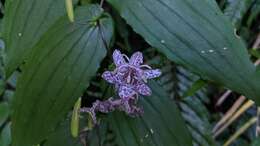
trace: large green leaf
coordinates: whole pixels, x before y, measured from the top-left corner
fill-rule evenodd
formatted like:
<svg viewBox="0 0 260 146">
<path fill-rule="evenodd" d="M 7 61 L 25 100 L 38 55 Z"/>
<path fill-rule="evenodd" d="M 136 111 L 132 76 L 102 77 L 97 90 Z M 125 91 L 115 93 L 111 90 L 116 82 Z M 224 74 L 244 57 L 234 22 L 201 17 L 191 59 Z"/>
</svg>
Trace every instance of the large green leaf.
<svg viewBox="0 0 260 146">
<path fill-rule="evenodd" d="M 67 15 L 60 19 L 49 29 L 35 46 L 30 56 L 18 81 L 14 100 L 14 113 L 12 119 L 12 138 L 13 146 L 26 146 L 40 143 L 53 130 L 57 124 L 65 115 L 73 105 L 76 100 L 87 87 L 92 76 L 94 76 L 98 68 L 100 63 L 106 54 L 106 51 L 104 42 L 109 43 L 113 32 L 113 27 L 111 18 L 98 6 L 94 5 L 89 5 L 75 10 L 75 23 L 70 23 L 68 20 Z"/>
<path fill-rule="evenodd" d="M 8 76 L 19 66 L 30 52 L 32 48 L 38 41 L 45 31 L 59 18 L 64 15 L 66 11 L 65 8 L 65 4 L 64 0 L 7 0 L 6 3 L 4 22 L 4 30 L 3 35 L 6 45 L 7 60 L 6 61 L 6 71 Z"/>
<path fill-rule="evenodd" d="M 169 59 L 185 66 L 205 79 L 215 81 L 220 84 L 222 84 L 231 89 L 252 98 L 260 104 L 260 91 L 260 76 L 256 76 L 255 67 L 251 61 L 243 43 L 234 33 L 232 25 L 222 13 L 210 3 L 204 1 L 186 0 L 108 0 L 108 2 L 118 10 L 121 15 L 133 28 L 137 32 L 144 37 L 147 42 L 165 54 Z"/>
<path fill-rule="evenodd" d="M 122 113 L 117 112 L 110 116 L 109 120 L 111 124 L 112 129 L 116 134 L 116 140 L 119 146 L 125 146 L 192 146 L 191 138 L 186 127 L 185 128 L 185 123 L 180 114 L 177 107 L 160 85 L 154 82 L 153 81 L 150 85 L 153 91 L 153 95 L 149 97 L 144 97 L 140 98 L 140 103 L 144 109 L 144 115 L 139 118 L 133 118 L 129 117 Z"/>
<path fill-rule="evenodd" d="M 47 140 L 44 144 L 43 146 L 82 146 L 79 136 L 78 138 L 73 138 L 70 131 L 70 119 L 66 119 L 65 121 L 61 122 L 61 123 L 53 133 L 51 134 L 50 135 Z"/>
<path fill-rule="evenodd" d="M 209 3 L 214 9 L 219 9 L 218 2 L 217 4 L 216 0 L 203 0 Z"/>
<path fill-rule="evenodd" d="M 183 118 L 192 136 L 193 146 L 215 146 L 214 141 L 210 130 L 212 129 L 210 122 L 210 114 L 205 104 L 209 104 L 209 97 L 207 96 L 205 88 L 202 88 L 198 90 L 197 89 L 196 93 L 191 96 L 185 98 L 181 98 L 178 102 Z M 183 97 L 186 92 L 194 86 L 195 81 L 199 79 L 198 76 L 191 73 L 182 67 L 178 66 L 167 60 L 162 63 L 161 66 L 162 75 L 157 82 L 160 82 L 162 88 L 164 88 L 170 96 L 172 98 L 177 98 Z M 160 62 L 160 60 L 164 60 L 162 55 L 158 55 L 154 56 L 155 50 L 153 49 L 149 49 L 144 53 L 146 57 L 151 56 L 145 60 L 149 60 L 149 64 L 152 66 L 156 66 L 156 63 Z"/>
</svg>

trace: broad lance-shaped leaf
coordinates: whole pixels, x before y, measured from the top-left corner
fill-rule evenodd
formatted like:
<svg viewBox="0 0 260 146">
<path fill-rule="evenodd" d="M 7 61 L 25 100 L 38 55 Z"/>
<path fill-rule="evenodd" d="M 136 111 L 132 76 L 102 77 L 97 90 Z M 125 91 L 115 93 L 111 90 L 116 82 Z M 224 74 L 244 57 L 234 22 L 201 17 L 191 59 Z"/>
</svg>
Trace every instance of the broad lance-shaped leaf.
<svg viewBox="0 0 260 146">
<path fill-rule="evenodd" d="M 70 130 L 70 119 L 66 119 L 66 120 L 61 122 L 54 132 L 49 135 L 47 140 L 44 142 L 43 146 L 82 146 L 82 144 L 79 137 L 77 138 L 72 137 Z"/>
<path fill-rule="evenodd" d="M 66 13 L 65 4 L 65 0 L 7 0 L 6 5 L 4 19 L 4 28 L 3 37 L 5 41 L 6 45 L 7 60 L 6 61 L 6 73 L 8 78 L 18 66 L 22 64 L 24 60 L 31 51 L 33 46 L 38 42 L 40 38 L 47 29 L 58 19 Z"/>
<path fill-rule="evenodd" d="M 118 10 L 122 17 L 126 19 L 127 23 L 131 25 L 135 31 L 144 37 L 147 42 L 165 54 L 169 59 L 185 66 L 192 71 L 198 74 L 204 79 L 214 81 L 255 100 L 260 105 L 260 76 L 256 77 L 255 72 L 256 68 L 250 60 L 248 53 L 241 39 L 234 33 L 234 29 L 228 19 L 216 8 L 214 9 L 208 2 L 197 0 L 198 1 L 192 0 L 108 0 L 109 3 Z"/>
<path fill-rule="evenodd" d="M 157 82 L 151 82 L 150 86 L 153 92 L 152 96 L 146 97 L 140 97 L 140 103 L 144 108 L 144 113 L 142 117 L 136 118 L 132 118 L 127 116 L 123 113 L 113 113 L 108 119 L 112 129 L 110 129 L 116 133 L 116 140 L 119 146 L 124 146 L 192 146 L 192 141 L 188 131 L 177 107 L 167 94 Z"/>
<path fill-rule="evenodd" d="M 75 102 L 81 95 L 88 85 L 91 77 L 95 75 L 100 63 L 106 54 L 105 43 L 109 44 L 113 31 L 112 19 L 97 5 L 89 5 L 85 7 L 81 7 L 75 10 L 75 23 L 70 23 L 66 15 L 60 19 L 45 33 L 41 39 L 35 46 L 32 53 L 28 59 L 23 71 L 18 81 L 14 100 L 14 112 L 12 118 L 12 138 L 13 146 L 26 146 L 38 144 L 49 134 L 72 107 Z"/>
<path fill-rule="evenodd" d="M 217 2 L 215 1 L 217 0 L 203 0 L 206 2 L 211 5 L 214 9 L 220 9 Z"/>
</svg>

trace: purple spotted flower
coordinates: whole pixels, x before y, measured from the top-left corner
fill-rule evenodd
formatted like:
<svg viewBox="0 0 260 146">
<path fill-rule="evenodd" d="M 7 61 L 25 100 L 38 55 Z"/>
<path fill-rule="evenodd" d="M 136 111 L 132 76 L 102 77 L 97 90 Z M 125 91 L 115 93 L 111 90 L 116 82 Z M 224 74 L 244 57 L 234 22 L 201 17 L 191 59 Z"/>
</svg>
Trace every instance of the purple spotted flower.
<svg viewBox="0 0 260 146">
<path fill-rule="evenodd" d="M 103 78 L 108 82 L 115 85 L 116 89 L 116 92 L 119 96 L 118 100 L 113 98 L 112 97 L 105 101 L 98 101 L 94 102 L 92 108 L 82 108 L 81 111 L 90 113 L 95 124 L 96 122 L 96 112 L 100 112 L 105 113 L 111 112 L 117 109 L 126 112 L 129 116 L 137 116 L 143 114 L 143 109 L 137 106 L 138 98 L 139 94 L 146 96 L 151 95 L 151 89 L 146 85 L 147 79 L 150 79 L 158 77 L 161 75 L 161 71 L 158 69 L 151 69 L 151 67 L 143 64 L 143 56 L 141 52 L 137 52 L 132 55 L 129 59 L 125 54 L 121 54 L 120 50 L 115 50 L 113 53 L 113 60 L 116 67 L 113 71 L 106 71 L 102 74 L 102 78 Z"/>
<path fill-rule="evenodd" d="M 143 109 L 139 107 L 134 103 L 137 102 L 133 99 L 130 99 L 126 100 L 119 98 L 121 99 L 113 99 L 112 97 L 107 100 L 103 101 L 98 100 L 94 102 L 91 108 L 83 108 L 79 111 L 84 112 L 86 112 L 90 114 L 94 123 L 96 124 L 97 122 L 96 116 L 96 112 L 108 113 L 113 111 L 117 109 L 121 111 L 127 112 L 126 113 L 130 116 L 135 117 L 142 114 L 143 113 Z"/>
<path fill-rule="evenodd" d="M 132 97 L 139 94 L 147 96 L 147 95 L 151 95 L 151 89 L 146 85 L 147 79 L 150 79 L 158 77 L 162 74 L 161 73 L 159 69 L 151 69 L 151 67 L 147 65 L 143 65 L 143 56 L 141 52 L 137 52 L 132 55 L 130 59 L 124 54 L 120 54 L 122 53 L 118 50 L 115 50 L 113 54 L 113 59 L 115 66 L 116 64 L 116 69 L 113 71 L 105 71 L 102 76 L 104 79 L 110 83 L 114 84 L 118 91 L 118 95 L 122 98 Z"/>
</svg>

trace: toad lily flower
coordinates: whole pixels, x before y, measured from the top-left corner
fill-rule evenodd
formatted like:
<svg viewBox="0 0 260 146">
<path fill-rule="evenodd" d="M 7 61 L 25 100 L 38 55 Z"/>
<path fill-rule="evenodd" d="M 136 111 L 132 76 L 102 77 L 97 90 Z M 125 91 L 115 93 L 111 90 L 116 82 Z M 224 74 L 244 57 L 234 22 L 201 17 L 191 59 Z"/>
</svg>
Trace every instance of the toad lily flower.
<svg viewBox="0 0 260 146">
<path fill-rule="evenodd" d="M 141 52 L 137 52 L 132 55 L 130 59 L 124 54 L 123 54 L 118 50 L 113 51 L 113 60 L 116 67 L 114 71 L 106 71 L 102 74 L 102 78 L 103 78 L 108 82 L 115 85 L 117 92 L 120 98 L 118 99 L 113 99 L 112 97 L 105 101 L 98 101 L 94 102 L 92 108 L 82 108 L 81 111 L 90 113 L 95 124 L 96 122 L 96 112 L 98 111 L 104 113 L 112 112 L 116 109 L 126 112 L 129 116 L 136 116 L 142 114 L 143 112 L 142 108 L 139 108 L 136 104 L 138 100 L 138 95 L 140 94 L 146 96 L 151 95 L 151 89 L 146 85 L 147 79 L 150 79 L 158 77 L 161 75 L 161 71 L 158 69 L 151 69 L 151 67 L 147 65 L 143 65 L 143 56 Z"/>
<path fill-rule="evenodd" d="M 122 98 L 127 98 L 132 97 L 139 94 L 147 96 L 151 95 L 151 91 L 149 87 L 145 84 L 147 81 L 147 79 L 150 79 L 158 77 L 161 75 L 161 71 L 158 69 L 151 69 L 151 67 L 147 65 L 142 65 L 143 63 L 143 56 L 141 52 L 137 52 L 132 55 L 130 59 L 124 54 L 121 54 L 120 50 L 115 50 L 113 54 L 113 59 L 115 66 L 116 64 L 116 69 L 113 71 L 108 71 L 104 72 L 102 76 L 104 79 L 110 83 L 115 84 L 115 86 L 118 91 L 118 95 Z"/>
</svg>

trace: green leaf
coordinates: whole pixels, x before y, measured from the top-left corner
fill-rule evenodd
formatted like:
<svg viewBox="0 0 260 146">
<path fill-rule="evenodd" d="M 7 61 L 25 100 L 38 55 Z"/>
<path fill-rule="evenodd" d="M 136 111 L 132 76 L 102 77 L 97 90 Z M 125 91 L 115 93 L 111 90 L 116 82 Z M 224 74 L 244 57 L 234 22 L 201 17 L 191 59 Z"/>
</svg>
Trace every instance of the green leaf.
<svg viewBox="0 0 260 146">
<path fill-rule="evenodd" d="M 86 141 L 87 141 L 87 146 L 114 146 L 118 145 L 115 140 L 115 136 L 116 136 L 114 132 L 110 130 L 108 120 L 102 120 L 102 122 L 95 128 L 94 128 L 90 131 L 88 133 Z"/>
<path fill-rule="evenodd" d="M 155 145 L 168 146 L 192 146 L 191 138 L 186 127 L 185 128 L 185 123 L 181 116 L 177 107 L 167 94 L 161 87 L 158 83 L 152 82 L 150 86 L 153 92 L 152 96 L 148 97 L 140 97 L 140 105 L 142 105 L 144 109 L 144 113 L 142 117 L 136 118 L 132 118 L 122 113 L 117 112 L 112 114 L 109 119 L 111 126 L 111 130 L 116 132 L 116 140 L 119 146 L 151 146 Z"/>
<path fill-rule="evenodd" d="M 197 89 L 195 94 L 182 99 L 178 102 L 182 115 L 189 130 L 192 136 L 193 142 L 194 145 L 205 146 L 214 146 L 215 144 L 210 129 L 212 129 L 210 122 L 211 118 L 209 112 L 207 108 L 204 104 L 210 103 L 209 98 L 205 92 L 205 88 L 202 88 L 198 90 Z M 176 98 L 183 96 L 187 90 L 192 89 L 196 82 L 194 81 L 200 82 L 199 77 L 191 73 L 182 67 L 169 63 L 163 64 L 161 69 L 162 75 L 159 80 L 163 88 L 167 90 L 169 94 Z"/>
<path fill-rule="evenodd" d="M 43 146 L 82 146 L 82 145 L 79 138 L 73 138 L 70 133 L 70 120 L 66 119 L 65 121 L 61 122 L 61 123 L 53 133 L 51 134 L 50 135 L 46 141 Z"/>
<path fill-rule="evenodd" d="M 242 18 L 243 18 L 247 11 L 250 7 L 255 1 L 256 0 L 227 0 L 227 5 L 224 11 L 225 15 L 228 16 L 233 25 L 237 28 L 240 27 L 241 21 L 242 23 Z"/>
<path fill-rule="evenodd" d="M 33 47 L 39 40 L 44 33 L 55 21 L 66 13 L 64 0 L 7 0 L 6 3 L 4 19 L 4 28 L 3 37 L 6 44 L 6 51 L 7 55 L 6 64 L 6 74 L 8 78 L 18 66 L 21 65 L 31 51 Z"/>
<path fill-rule="evenodd" d="M 250 50 L 250 54 L 259 59 L 260 59 L 260 51 L 255 49 L 251 49 L 253 50 Z"/>
<path fill-rule="evenodd" d="M 91 0 L 79 0 L 82 5 L 89 4 L 93 1 Z"/>
<path fill-rule="evenodd" d="M 73 4 L 72 0 L 65 0 L 66 2 L 66 8 L 68 17 L 71 22 L 74 22 L 74 13 Z"/>
<path fill-rule="evenodd" d="M 256 68 L 250 60 L 248 53 L 241 39 L 234 34 L 234 29 L 229 21 L 218 9 L 214 9 L 209 4 L 203 1 L 181 0 L 113 0 L 108 0 L 109 3 L 118 10 L 122 17 L 126 19 L 127 23 L 131 25 L 136 32 L 143 36 L 145 40 L 159 51 L 163 53 L 171 60 L 183 65 L 193 72 L 200 75 L 203 79 L 214 81 L 255 100 L 260 105 L 260 75 L 256 78 L 255 72 Z"/>
<path fill-rule="evenodd" d="M 7 119 L 9 115 L 9 111 L 10 113 L 9 108 L 9 107 L 7 103 L 5 102 L 1 102 L 0 105 L 0 127 L 1 127 L 3 123 L 4 125 L 4 123 Z"/>
<path fill-rule="evenodd" d="M 14 91 L 12 90 L 5 90 L 5 91 L 2 97 L 3 97 L 3 100 L 7 102 L 10 107 L 12 107 L 12 103 L 14 103 L 12 101 L 14 93 Z M 10 108 L 11 111 L 9 112 L 12 112 L 12 108 Z"/>
<path fill-rule="evenodd" d="M 217 0 L 204 0 L 207 2 L 215 9 L 219 9 L 218 10 L 220 9 L 217 2 L 215 1 Z"/>
<path fill-rule="evenodd" d="M 0 145 L 3 146 L 10 146 L 11 142 L 11 128 L 10 127 L 11 123 L 8 123 L 8 125 L 7 123 L 1 132 L 0 139 Z"/>
<path fill-rule="evenodd" d="M 252 143 L 250 146 L 260 146 L 260 138 L 256 138 Z"/>
<path fill-rule="evenodd" d="M 188 90 L 184 92 L 183 97 L 186 97 L 194 95 L 196 92 L 207 84 L 204 80 L 198 79 L 200 80 L 198 80 L 192 84 L 192 85 Z"/>
<path fill-rule="evenodd" d="M 78 137 L 79 121 L 79 112 L 81 105 L 81 98 L 79 98 L 75 104 L 74 107 L 71 120 L 71 133 L 73 137 Z"/>
<path fill-rule="evenodd" d="M 253 20 L 257 19 L 258 14 L 259 16 L 260 10 L 260 1 L 258 0 L 256 0 L 252 7 L 251 7 L 250 11 L 250 15 L 248 17 L 247 22 L 247 26 L 251 26 L 253 21 Z"/>
<path fill-rule="evenodd" d="M 89 6 L 79 8 L 75 10 L 75 23 L 70 23 L 66 15 L 65 15 L 54 24 L 44 35 L 34 48 L 32 54 L 28 58 L 28 62 L 25 66 L 23 72 L 18 80 L 17 87 L 14 99 L 14 113 L 12 119 L 12 138 L 13 146 L 25 146 L 38 144 L 47 137 L 49 133 L 53 131 L 55 127 L 70 109 L 76 101 L 82 94 L 84 90 L 88 87 L 90 80 L 95 74 L 102 60 L 106 54 L 105 43 L 108 44 L 112 36 L 113 28 L 112 20 L 98 5 L 87 5 Z"/>
<path fill-rule="evenodd" d="M 5 89 L 5 72 L 4 68 L 5 52 L 5 44 L 3 40 L 1 38 L 0 41 L 0 94 L 1 96 Z"/>
</svg>

